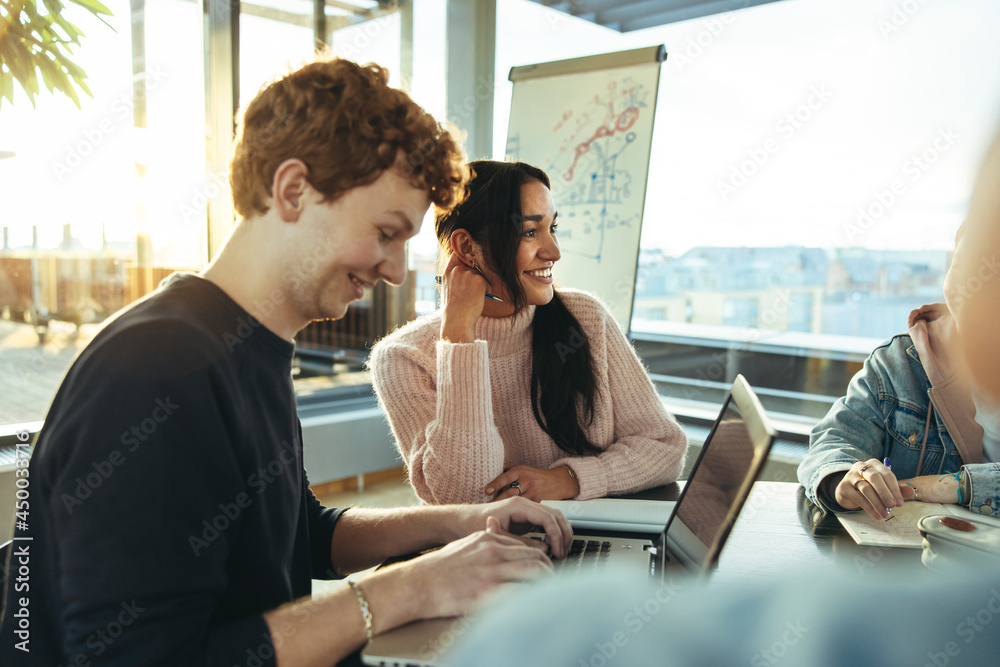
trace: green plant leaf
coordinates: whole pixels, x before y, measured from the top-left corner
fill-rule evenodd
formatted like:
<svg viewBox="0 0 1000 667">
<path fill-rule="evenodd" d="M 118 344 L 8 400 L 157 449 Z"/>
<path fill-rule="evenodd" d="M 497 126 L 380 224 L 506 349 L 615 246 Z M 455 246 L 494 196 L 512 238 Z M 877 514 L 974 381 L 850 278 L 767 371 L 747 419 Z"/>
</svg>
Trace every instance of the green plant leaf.
<svg viewBox="0 0 1000 667">
<path fill-rule="evenodd" d="M 0 65 L 7 70 L 0 69 L 0 104 L 4 98 L 13 103 L 13 84 L 15 80 L 27 94 L 33 107 L 39 91 L 39 79 L 51 93 L 60 92 L 70 98 L 77 107 L 81 108 L 77 88 L 93 98 L 86 80 L 86 73 L 72 59 L 74 45 L 80 45 L 85 32 L 62 16 L 66 7 L 61 0 L 41 0 L 47 14 L 40 14 L 36 0 L 0 0 L 0 6 L 7 15 L 0 18 Z M 103 17 L 114 15 L 107 7 L 97 0 L 67 0 L 86 10 L 114 31 Z"/>
<path fill-rule="evenodd" d="M 7 39 L 4 43 L 4 62 L 9 68 L 15 78 L 31 97 L 31 82 L 35 80 L 34 70 L 31 66 L 32 58 L 30 51 L 26 49 L 21 40 L 15 39 Z M 37 82 L 35 82 L 35 93 L 37 93 Z"/>
<path fill-rule="evenodd" d="M 95 15 L 102 15 L 113 16 L 112 12 L 104 5 L 96 0 L 69 0 L 69 1 L 86 9 Z"/>
<path fill-rule="evenodd" d="M 14 79 L 13 75 L 8 72 L 0 71 L 0 105 L 3 99 L 8 99 L 12 105 L 13 103 L 14 86 L 13 88 Z"/>
<path fill-rule="evenodd" d="M 65 71 L 52 60 L 47 57 L 43 57 L 38 60 L 38 67 L 43 80 L 49 92 L 55 92 L 55 90 L 61 90 L 65 87 L 71 87 L 71 82 Z"/>
<path fill-rule="evenodd" d="M 105 6 L 96 0 L 68 0 L 71 2 L 88 10 L 104 24 L 114 31 L 114 28 L 104 20 L 103 16 L 113 16 L 112 12 Z"/>
</svg>

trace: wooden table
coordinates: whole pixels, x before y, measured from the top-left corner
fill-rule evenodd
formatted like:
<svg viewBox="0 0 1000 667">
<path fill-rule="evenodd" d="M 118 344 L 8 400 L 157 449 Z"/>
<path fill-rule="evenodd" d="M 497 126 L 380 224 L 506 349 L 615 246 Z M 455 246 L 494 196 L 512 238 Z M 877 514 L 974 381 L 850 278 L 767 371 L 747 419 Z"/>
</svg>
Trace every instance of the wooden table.
<svg viewBox="0 0 1000 667">
<path fill-rule="evenodd" d="M 711 575 L 713 581 L 729 581 L 757 577 L 800 573 L 821 574 L 835 567 L 847 567 L 863 576 L 884 566 L 921 569 L 920 549 L 912 549 L 858 546 L 843 528 L 835 515 L 826 513 L 808 500 L 801 485 L 791 482 L 770 482 L 760 481 L 755 483 L 747 500 L 721 553 L 717 568 Z M 631 498 L 654 500 L 677 500 L 684 482 L 680 482 L 625 496 Z M 615 536 L 635 536 L 615 532 Z M 642 535 L 655 540 L 658 535 Z"/>
<path fill-rule="evenodd" d="M 828 514 L 808 501 L 801 486 L 788 482 L 756 482 L 721 553 L 717 570 L 711 577 L 724 581 L 751 577 L 795 574 L 800 573 L 823 574 L 835 567 L 848 568 L 860 576 L 868 576 L 889 567 L 894 569 L 909 568 L 922 572 L 921 549 L 892 548 L 857 545 L 833 514 Z"/>
</svg>

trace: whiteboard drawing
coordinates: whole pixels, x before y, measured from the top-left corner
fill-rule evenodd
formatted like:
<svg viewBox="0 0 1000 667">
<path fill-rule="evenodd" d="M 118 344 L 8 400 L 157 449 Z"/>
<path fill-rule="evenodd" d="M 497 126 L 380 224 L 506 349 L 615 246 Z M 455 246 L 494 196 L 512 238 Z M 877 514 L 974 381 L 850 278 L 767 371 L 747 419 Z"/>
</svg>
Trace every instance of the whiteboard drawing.
<svg viewBox="0 0 1000 667">
<path fill-rule="evenodd" d="M 659 62 L 546 76 L 515 81 L 506 151 L 508 159 L 522 160 L 544 169 L 549 175 L 558 216 L 558 228 L 562 257 L 555 267 L 557 283 L 597 293 L 607 303 L 624 329 L 629 327 L 641 228 L 659 73 Z"/>
<path fill-rule="evenodd" d="M 543 166 L 553 180 L 554 197 L 557 209 L 570 223 L 564 225 L 564 253 L 576 254 L 601 264 L 606 234 L 621 226 L 629 227 L 640 219 L 635 214 L 622 216 L 621 208 L 630 204 L 633 177 L 627 161 L 621 159 L 625 152 L 636 145 L 637 134 L 633 128 L 642 115 L 653 113 L 647 100 L 655 93 L 635 81 L 631 75 L 620 81 L 611 79 L 604 94 L 595 94 L 581 113 L 566 107 L 552 130 L 559 149 Z"/>
</svg>

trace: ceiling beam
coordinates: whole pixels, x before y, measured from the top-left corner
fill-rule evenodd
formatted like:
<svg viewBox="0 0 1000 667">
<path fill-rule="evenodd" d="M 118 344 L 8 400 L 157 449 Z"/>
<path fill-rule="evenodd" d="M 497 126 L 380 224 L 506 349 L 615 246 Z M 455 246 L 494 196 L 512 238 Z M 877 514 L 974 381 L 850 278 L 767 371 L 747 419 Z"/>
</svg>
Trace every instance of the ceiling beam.
<svg viewBox="0 0 1000 667">
<path fill-rule="evenodd" d="M 539 4 L 620 32 L 625 32 L 724 13 L 779 1 L 777 0 L 533 0 Z"/>
<path fill-rule="evenodd" d="M 604 4 L 613 6 L 595 10 L 596 16 L 596 22 L 601 24 L 625 22 L 640 19 L 646 16 L 667 14 L 676 10 L 677 2 L 670 2 L 662 0 L 639 0 Z"/>
</svg>

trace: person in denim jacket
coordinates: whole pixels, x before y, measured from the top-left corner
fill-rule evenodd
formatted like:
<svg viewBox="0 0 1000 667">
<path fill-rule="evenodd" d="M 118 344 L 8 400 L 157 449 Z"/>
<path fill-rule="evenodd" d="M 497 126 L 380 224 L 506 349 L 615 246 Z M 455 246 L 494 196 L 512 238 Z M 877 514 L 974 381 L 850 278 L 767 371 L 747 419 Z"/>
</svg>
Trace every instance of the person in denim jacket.
<svg viewBox="0 0 1000 667">
<path fill-rule="evenodd" d="M 928 502 L 957 503 L 987 515 L 1000 516 L 1000 409 L 991 397 L 971 386 L 959 345 L 959 333 L 950 309 L 960 305 L 974 287 L 973 274 L 960 281 L 956 276 L 963 257 L 960 231 L 952 266 L 944 281 L 946 304 L 925 305 L 909 314 L 907 334 L 897 335 L 873 351 L 860 372 L 852 379 L 846 396 L 837 400 L 827 415 L 812 430 L 809 453 L 798 468 L 798 477 L 811 501 L 831 511 L 863 509 L 874 518 L 888 518 L 890 509 L 912 499 Z M 882 463 L 888 457 L 891 468 Z"/>
</svg>

